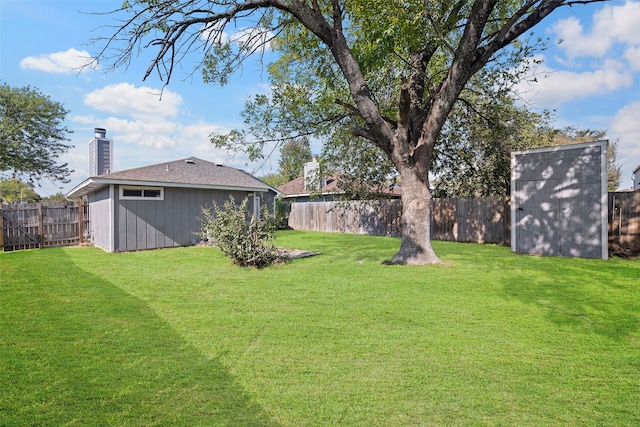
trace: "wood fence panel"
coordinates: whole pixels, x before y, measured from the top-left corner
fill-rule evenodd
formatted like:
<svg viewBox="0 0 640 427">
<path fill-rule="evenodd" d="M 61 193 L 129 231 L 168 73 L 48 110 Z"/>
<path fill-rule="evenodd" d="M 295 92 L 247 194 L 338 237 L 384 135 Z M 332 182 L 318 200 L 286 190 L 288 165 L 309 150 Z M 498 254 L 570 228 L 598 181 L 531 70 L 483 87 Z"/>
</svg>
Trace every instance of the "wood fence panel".
<svg viewBox="0 0 640 427">
<path fill-rule="evenodd" d="M 330 202 L 292 203 L 288 226 L 300 230 L 394 236 L 400 236 L 402 227 L 402 204 L 400 200 L 381 200 L 344 203 Z M 506 244 L 510 244 L 510 212 L 508 200 L 503 199 L 434 199 L 432 203 L 431 237 L 436 240 Z"/>
<path fill-rule="evenodd" d="M 4 205 L 0 208 L 1 226 L 0 247 L 5 251 L 61 246 L 75 245 L 83 242 L 83 230 L 88 229 L 88 205 L 79 206 L 74 202 L 62 202 L 60 203 L 48 203 L 12 204 Z"/>
<path fill-rule="evenodd" d="M 609 234 L 609 246 L 613 253 L 620 255 L 636 256 L 640 254 L 640 191 L 633 192 L 621 192 L 609 193 L 609 226 L 608 230 Z"/>
<path fill-rule="evenodd" d="M 402 228 L 402 203 L 398 200 L 371 202 L 352 202 L 347 206 L 334 202 L 292 203 L 289 218 L 289 226 L 294 229 L 329 232 L 399 236 Z M 433 199 L 432 206 L 431 236 L 435 240 L 466 242 L 491 243 L 509 245 L 511 236 L 510 225 L 510 205 L 507 199 L 481 198 L 483 199 Z M 630 192 L 609 193 L 609 245 L 614 254 L 632 256 L 640 254 L 640 191 Z"/>
</svg>

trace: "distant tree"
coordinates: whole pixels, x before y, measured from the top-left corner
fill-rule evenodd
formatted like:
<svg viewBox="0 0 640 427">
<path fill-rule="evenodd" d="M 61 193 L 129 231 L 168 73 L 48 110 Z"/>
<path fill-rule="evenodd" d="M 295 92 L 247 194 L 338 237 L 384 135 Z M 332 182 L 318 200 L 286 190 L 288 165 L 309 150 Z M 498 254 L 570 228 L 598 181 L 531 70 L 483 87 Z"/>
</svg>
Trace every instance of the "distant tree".
<svg viewBox="0 0 640 427">
<path fill-rule="evenodd" d="M 607 169 L 608 191 L 613 192 L 617 190 L 620 186 L 621 182 L 621 171 L 622 165 L 618 161 L 617 155 L 618 153 L 618 140 L 613 141 L 609 141 L 608 149 L 607 154 Z"/>
<path fill-rule="evenodd" d="M 33 190 L 33 184 L 13 178 L 8 179 L 0 179 L 0 203 L 22 203 L 20 202 L 28 203 L 39 202 L 42 198 Z"/>
<path fill-rule="evenodd" d="M 287 182 L 279 172 L 274 172 L 276 173 L 272 173 L 259 177 L 258 178 L 265 183 L 275 188 Z"/>
<path fill-rule="evenodd" d="M 291 139 L 283 144 L 280 149 L 279 172 L 282 176 L 285 183 L 290 181 L 302 175 L 304 170 L 304 164 L 312 160 L 312 154 L 310 144 L 308 138 L 299 138 L 297 139 Z"/>
<path fill-rule="evenodd" d="M 278 164 L 279 166 L 277 172 L 272 173 L 259 177 L 262 181 L 273 187 L 277 187 L 286 183 L 302 175 L 304 170 L 304 164 L 312 160 L 311 148 L 307 138 L 299 138 L 295 139 L 291 139 L 283 143 L 280 147 L 280 158 Z"/>
<path fill-rule="evenodd" d="M 59 163 L 59 157 L 73 147 L 63 144 L 68 141 L 67 134 L 72 132 L 63 123 L 68 112 L 60 103 L 53 101 L 46 95 L 31 87 L 15 88 L 3 83 L 0 87 L 0 172 L 11 171 L 13 175 L 20 177 L 27 177 L 33 180 L 48 179 L 65 183 L 69 182 L 68 175 L 72 172 L 66 163 Z"/>
<path fill-rule="evenodd" d="M 515 104 L 511 98 L 494 99 L 474 103 L 472 108 L 461 104 L 452 112 L 442 133 L 439 148 L 435 153 L 432 168 L 435 174 L 434 185 L 436 197 L 459 197 L 463 198 L 484 197 L 508 197 L 510 193 L 510 159 L 511 151 L 558 146 L 606 139 L 607 131 L 587 129 L 583 130 L 572 127 L 557 129 L 552 127 L 553 116 L 548 112 L 536 113 Z M 607 163 L 608 187 L 609 191 L 615 191 L 620 183 L 620 166 L 617 160 L 617 141 L 610 141 L 608 146 Z"/>
<path fill-rule="evenodd" d="M 61 192 L 58 192 L 54 194 L 46 197 L 41 200 L 43 202 L 64 202 L 68 200 L 65 195 L 65 194 Z"/>
<path fill-rule="evenodd" d="M 434 175 L 434 192 L 436 197 L 458 197 L 463 198 L 486 197 L 507 197 L 510 193 L 510 159 L 511 151 L 547 146 L 551 145 L 553 133 L 549 123 L 551 119 L 549 112 L 537 113 L 529 111 L 526 107 L 518 106 L 510 95 L 499 97 L 476 99 L 471 103 L 459 103 L 451 113 L 441 135 L 438 147 L 435 151 L 432 167 Z"/>
</svg>

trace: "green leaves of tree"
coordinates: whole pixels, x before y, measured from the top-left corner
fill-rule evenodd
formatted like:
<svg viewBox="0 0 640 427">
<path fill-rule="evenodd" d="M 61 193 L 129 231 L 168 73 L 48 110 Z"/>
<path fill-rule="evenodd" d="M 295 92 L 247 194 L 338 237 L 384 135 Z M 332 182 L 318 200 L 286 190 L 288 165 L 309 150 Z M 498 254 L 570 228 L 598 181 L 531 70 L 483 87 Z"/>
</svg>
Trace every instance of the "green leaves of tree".
<svg viewBox="0 0 640 427">
<path fill-rule="evenodd" d="M 63 144 L 68 140 L 66 135 L 71 132 L 63 123 L 68 111 L 59 103 L 54 101 L 36 89 L 31 87 L 13 88 L 3 83 L 0 87 L 0 171 L 11 171 L 18 176 L 24 176 L 34 179 L 49 179 L 66 183 L 71 172 L 66 163 L 59 164 L 59 157 L 73 147 Z"/>
</svg>

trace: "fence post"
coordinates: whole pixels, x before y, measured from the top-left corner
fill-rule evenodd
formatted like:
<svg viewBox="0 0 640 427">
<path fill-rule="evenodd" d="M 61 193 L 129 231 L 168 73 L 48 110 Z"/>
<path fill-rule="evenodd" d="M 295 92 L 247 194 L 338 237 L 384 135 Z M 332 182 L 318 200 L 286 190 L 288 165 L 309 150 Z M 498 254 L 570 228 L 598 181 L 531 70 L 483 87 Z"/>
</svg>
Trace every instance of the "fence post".
<svg viewBox="0 0 640 427">
<path fill-rule="evenodd" d="M 39 247 L 41 250 L 44 246 L 44 227 L 43 208 L 42 203 L 38 203 L 38 229 Z"/>
<path fill-rule="evenodd" d="M 76 203 L 78 210 L 78 219 L 79 241 L 79 245 L 83 245 L 84 243 L 84 232 L 83 228 L 84 214 L 84 208 L 83 203 L 81 198 L 80 200 L 76 201 Z"/>
</svg>

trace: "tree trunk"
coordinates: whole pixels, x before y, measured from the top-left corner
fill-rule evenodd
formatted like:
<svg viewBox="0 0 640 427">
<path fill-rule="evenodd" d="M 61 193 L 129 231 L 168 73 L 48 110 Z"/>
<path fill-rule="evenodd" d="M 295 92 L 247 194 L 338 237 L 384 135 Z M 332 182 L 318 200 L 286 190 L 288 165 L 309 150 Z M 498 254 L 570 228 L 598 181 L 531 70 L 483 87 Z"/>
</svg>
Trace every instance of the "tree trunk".
<svg viewBox="0 0 640 427">
<path fill-rule="evenodd" d="M 414 168 L 404 168 L 400 171 L 402 186 L 402 204 L 403 208 L 401 245 L 399 250 L 392 259 L 392 263 L 397 264 L 421 265 L 430 264 L 437 264 L 441 262 L 435 253 L 431 245 L 430 227 L 431 223 L 431 197 L 428 178 L 418 176 Z"/>
</svg>

